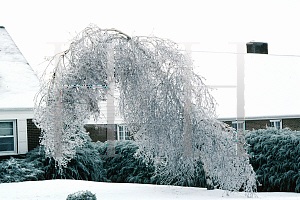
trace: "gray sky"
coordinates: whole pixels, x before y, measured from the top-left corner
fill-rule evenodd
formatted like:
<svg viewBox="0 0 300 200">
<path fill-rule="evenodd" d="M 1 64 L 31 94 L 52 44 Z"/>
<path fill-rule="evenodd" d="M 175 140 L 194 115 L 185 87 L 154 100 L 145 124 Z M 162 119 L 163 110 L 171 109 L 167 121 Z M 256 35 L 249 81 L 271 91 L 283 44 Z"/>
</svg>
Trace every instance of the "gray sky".
<svg viewBox="0 0 300 200">
<path fill-rule="evenodd" d="M 252 0 L 248 1 L 238 0 L 173 1 L 154 0 L 148 1 L 93 1 L 87 0 L 78 2 L 57 0 L 49 1 L 1 1 L 0 25 L 5 26 L 32 67 L 37 70 L 38 64 L 44 61 L 44 56 L 53 55 L 53 48 L 48 42 L 65 42 L 71 40 L 76 34 L 84 29 L 88 24 L 93 23 L 102 28 L 116 28 L 130 35 L 147 35 L 154 34 L 155 36 L 172 39 L 176 42 L 201 42 L 204 48 L 205 44 L 212 45 L 206 49 L 217 51 L 221 48 L 219 43 L 238 42 L 246 42 L 252 40 L 269 42 L 270 53 L 287 54 L 299 54 L 300 34 L 299 22 L 300 16 L 300 1 L 282 0 Z M 224 48 L 220 50 L 228 50 Z"/>
<path fill-rule="evenodd" d="M 130 35 L 154 35 L 158 37 L 167 38 L 177 42 L 194 42 L 199 44 L 192 47 L 192 51 L 215 51 L 236 52 L 234 45 L 229 45 L 229 42 L 248 42 L 252 40 L 268 42 L 269 46 L 269 54 L 300 55 L 300 11 L 300 1 L 294 0 L 221 0 L 165 1 L 161 0 L 141 1 L 93 1 L 89 0 L 81 1 L 63 1 L 59 0 L 45 1 L 21 1 L 11 0 L 9 1 L 1 1 L 0 25 L 5 27 L 16 43 L 33 69 L 39 74 L 43 71 L 45 64 L 39 64 L 45 61 L 45 56 L 51 56 L 54 52 L 54 46 L 49 43 L 56 42 L 68 42 L 87 26 L 91 23 L 95 24 L 102 28 L 116 28 Z M 195 52 L 192 56 L 198 66 L 196 71 L 207 78 L 207 84 L 236 84 L 236 55 L 222 54 L 211 54 Z M 223 76 L 229 76 L 224 82 L 220 82 Z"/>
</svg>

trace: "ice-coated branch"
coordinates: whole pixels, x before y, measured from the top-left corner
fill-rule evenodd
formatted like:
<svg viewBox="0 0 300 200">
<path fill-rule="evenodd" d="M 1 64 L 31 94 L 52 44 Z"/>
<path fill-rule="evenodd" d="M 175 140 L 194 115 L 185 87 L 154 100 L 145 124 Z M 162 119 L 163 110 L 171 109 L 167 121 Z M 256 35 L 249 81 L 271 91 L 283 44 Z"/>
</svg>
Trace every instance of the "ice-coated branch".
<svg viewBox="0 0 300 200">
<path fill-rule="evenodd" d="M 116 109 L 121 115 L 139 146 L 135 156 L 142 159 L 146 163 L 152 163 L 155 168 L 155 176 L 168 177 L 161 182 L 169 184 L 182 184 L 194 179 L 195 173 L 199 168 L 199 162 L 203 163 L 207 179 L 213 184 L 229 191 L 237 191 L 242 187 L 249 195 L 256 190 L 255 175 L 247 156 L 241 157 L 235 157 L 235 131 L 216 119 L 215 108 L 216 103 L 207 86 L 203 83 L 202 78 L 193 72 L 193 65 L 189 56 L 181 52 L 176 43 L 169 40 L 153 37 L 131 37 L 115 29 L 101 29 L 95 26 L 89 26 L 74 39 L 67 51 L 60 55 L 60 61 L 56 67 L 55 78 L 58 74 L 60 79 L 54 78 L 50 81 L 45 80 L 37 97 L 34 110 L 35 122 L 42 130 L 42 139 L 41 143 L 45 148 L 47 156 L 54 158 L 59 166 L 66 166 L 75 154 L 76 148 L 82 146 L 88 136 L 83 127 L 84 121 L 92 115 L 98 118 L 101 114 L 100 101 L 107 100 L 106 92 L 112 85 L 120 91 L 119 105 Z M 108 43 L 113 46 L 114 72 L 115 84 L 110 84 L 106 68 L 109 63 L 109 55 Z M 61 129 L 55 120 L 58 112 L 54 113 L 58 91 L 61 91 Z M 55 141 L 55 132 L 61 130 L 61 156 L 56 156 Z M 104 87 L 91 88 L 62 87 L 66 85 L 100 85 Z"/>
</svg>

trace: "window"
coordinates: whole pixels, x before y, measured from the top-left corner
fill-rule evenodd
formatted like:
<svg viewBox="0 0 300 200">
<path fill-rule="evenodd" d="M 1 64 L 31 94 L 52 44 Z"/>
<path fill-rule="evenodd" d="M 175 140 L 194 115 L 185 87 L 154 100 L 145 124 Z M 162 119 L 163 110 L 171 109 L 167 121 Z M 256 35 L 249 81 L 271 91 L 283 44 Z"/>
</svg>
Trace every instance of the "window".
<svg viewBox="0 0 300 200">
<path fill-rule="evenodd" d="M 245 130 L 244 122 L 232 122 L 232 127 L 236 130 L 240 129 Z"/>
<path fill-rule="evenodd" d="M 277 129 L 282 129 L 282 121 L 280 120 L 270 120 L 270 127 L 275 127 Z"/>
<path fill-rule="evenodd" d="M 0 121 L 0 152 L 15 152 L 16 148 L 16 134 L 15 122 L 13 121 Z"/>
<path fill-rule="evenodd" d="M 127 126 L 123 125 L 118 125 L 118 140 L 127 140 L 131 139 L 129 137 L 129 131 Z"/>
</svg>

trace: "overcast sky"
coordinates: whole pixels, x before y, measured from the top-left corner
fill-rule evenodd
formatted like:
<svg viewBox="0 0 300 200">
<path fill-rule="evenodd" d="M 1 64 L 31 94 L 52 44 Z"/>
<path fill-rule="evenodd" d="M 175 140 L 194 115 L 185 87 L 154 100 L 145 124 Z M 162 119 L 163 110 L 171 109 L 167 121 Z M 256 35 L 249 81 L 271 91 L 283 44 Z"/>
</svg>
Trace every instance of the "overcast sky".
<svg viewBox="0 0 300 200">
<path fill-rule="evenodd" d="M 300 55 L 300 0 L 251 0 L 247 1 L 239 0 L 197 0 L 191 1 L 187 0 L 175 1 L 154 0 L 148 1 L 106 1 L 92 1 L 88 0 L 82 1 L 64 1 L 60 0 L 44 1 L 11 1 L 0 1 L 0 25 L 5 27 L 33 69 L 40 75 L 46 65 L 39 65 L 45 61 L 44 57 L 54 55 L 54 47 L 51 42 L 68 42 L 87 26 L 91 23 L 95 24 L 101 28 L 116 28 L 129 35 L 142 36 L 153 35 L 158 37 L 167 38 L 179 43 L 186 42 L 200 43 L 191 50 L 235 52 L 234 44 L 229 46 L 228 42 L 248 42 L 252 40 L 265 42 L 269 43 L 269 54 Z M 210 74 L 215 73 L 216 68 L 212 70 L 212 63 L 217 66 L 216 60 L 222 63 L 223 73 L 235 77 L 236 70 L 235 55 L 224 54 L 219 57 L 213 56 L 209 57 L 209 54 L 197 52 L 192 55 L 195 62 L 199 67 L 197 71 L 207 78 L 209 84 L 219 84 L 221 73 L 216 76 L 215 81 L 211 81 Z M 236 84 L 234 78 L 223 84 Z M 228 70 L 224 70 L 224 63 L 228 66 Z"/>
<path fill-rule="evenodd" d="M 8 1 L 1 1 L 0 25 L 5 26 L 8 31 L 32 67 L 37 70 L 38 64 L 44 61 L 44 57 L 53 54 L 53 46 L 48 42 L 67 42 L 92 22 L 102 28 L 116 28 L 130 35 L 147 35 L 154 34 L 155 36 L 172 39 L 176 42 L 199 42 L 203 44 L 202 51 L 206 43 L 213 44 L 209 50 L 218 50 L 218 44 L 232 42 L 246 42 L 251 40 L 269 42 L 269 53 L 290 54 L 300 54 L 300 30 L 299 26 L 300 14 L 300 1 L 282 0 L 252 0 L 248 1 L 238 0 L 228 0 L 166 1 L 162 0 L 140 1 L 92 1 L 88 0 L 82 1 L 64 1 L 60 0 L 44 1 L 21 1 L 12 0 Z"/>
</svg>

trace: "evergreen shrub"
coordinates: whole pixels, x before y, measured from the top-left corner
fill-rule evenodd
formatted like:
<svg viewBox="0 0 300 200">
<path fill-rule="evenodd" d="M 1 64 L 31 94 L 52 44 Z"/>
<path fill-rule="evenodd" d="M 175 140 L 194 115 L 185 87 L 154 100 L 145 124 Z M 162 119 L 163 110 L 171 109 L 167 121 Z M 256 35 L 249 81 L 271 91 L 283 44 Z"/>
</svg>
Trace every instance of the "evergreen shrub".
<svg viewBox="0 0 300 200">
<path fill-rule="evenodd" d="M 55 165 L 55 161 L 52 159 L 46 157 L 42 147 L 41 148 L 37 148 L 29 152 L 26 159 L 30 162 L 34 163 L 36 167 L 45 172 L 44 177 L 47 180 L 64 178 L 65 179 L 83 180 L 94 181 L 107 181 L 106 177 L 106 173 L 103 168 L 101 159 L 98 152 L 95 148 L 94 143 L 89 139 L 87 143 L 81 148 L 77 148 L 76 152 L 76 156 L 69 162 L 67 168 L 63 168 L 62 173 L 60 173 L 58 168 Z"/>
<path fill-rule="evenodd" d="M 257 179 L 262 185 L 258 187 L 258 191 L 269 192 L 296 192 L 300 193 L 300 131 L 292 131 L 287 128 L 278 130 L 274 128 L 269 128 L 267 129 L 263 129 L 250 131 L 246 131 L 245 139 L 247 143 L 251 145 L 248 149 L 249 154 L 251 154 L 250 162 L 252 165 L 257 175 Z"/>
<path fill-rule="evenodd" d="M 114 157 L 102 158 L 103 162 L 103 166 L 107 173 L 107 179 L 112 182 L 131 183 L 157 184 L 161 184 L 161 181 L 167 177 L 153 176 L 155 170 L 152 164 L 147 165 L 140 159 L 135 158 L 134 155 L 138 148 L 138 144 L 132 140 L 127 141 L 115 141 L 115 154 L 122 155 L 124 157 Z M 203 167 L 201 162 L 198 163 L 199 167 L 196 171 L 194 180 L 182 182 L 178 182 L 178 180 L 174 180 L 171 184 L 176 185 L 188 186 L 199 187 L 209 187 L 206 183 L 206 179 Z M 106 143 L 97 142 L 96 144 L 98 151 L 100 155 L 104 155 L 106 150 Z"/>
<path fill-rule="evenodd" d="M 79 191 L 75 193 L 71 194 L 69 194 L 66 200 L 97 200 L 96 195 L 91 192 L 87 190 L 85 191 Z"/>
<path fill-rule="evenodd" d="M 107 172 L 107 179 L 112 182 L 123 183 L 129 182 L 127 183 L 151 183 L 150 179 L 154 171 L 153 166 L 147 166 L 140 160 L 135 158 L 134 155 L 138 147 L 135 141 L 115 141 L 115 154 L 124 155 L 121 157 L 102 157 L 103 163 L 103 167 Z M 104 155 L 106 150 L 106 143 L 96 142 L 97 149 L 100 155 Z"/>
<path fill-rule="evenodd" d="M 30 162 L 28 162 L 24 159 L 16 158 L 12 158 L 5 160 L 1 161 L 0 166 L 0 182 L 4 183 L 15 182 L 30 181 L 43 180 L 44 178 L 44 171 L 40 170 L 39 168 L 35 167 L 34 163 Z"/>
<path fill-rule="evenodd" d="M 154 167 L 150 164 L 147 165 L 141 161 L 143 160 L 133 157 L 138 147 L 137 143 L 134 141 L 116 141 L 115 146 L 115 153 L 124 156 L 120 157 L 109 157 L 105 158 L 98 156 L 105 154 L 106 147 L 105 143 L 98 142 L 94 143 L 89 140 L 88 141 L 83 148 L 78 148 L 75 156 L 69 163 L 67 168 L 64 169 L 60 174 L 54 160 L 46 157 L 43 147 L 38 147 L 28 153 L 25 159 L 18 159 L 12 158 L 6 161 L 2 161 L 0 169 L 0 177 L 2 182 L 17 182 L 29 180 L 36 180 L 67 179 L 110 182 L 127 183 L 161 184 L 161 181 L 167 177 L 154 176 Z M 207 187 L 205 174 L 201 163 L 199 162 L 199 167 L 195 174 L 194 180 L 182 182 L 175 180 L 170 184 L 177 185 L 199 187 Z"/>
</svg>

